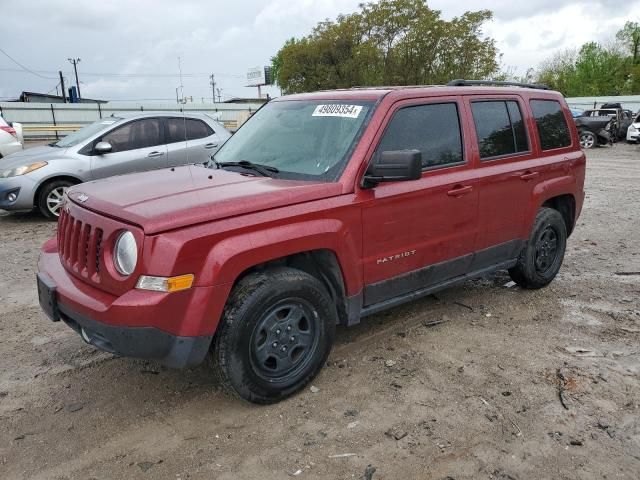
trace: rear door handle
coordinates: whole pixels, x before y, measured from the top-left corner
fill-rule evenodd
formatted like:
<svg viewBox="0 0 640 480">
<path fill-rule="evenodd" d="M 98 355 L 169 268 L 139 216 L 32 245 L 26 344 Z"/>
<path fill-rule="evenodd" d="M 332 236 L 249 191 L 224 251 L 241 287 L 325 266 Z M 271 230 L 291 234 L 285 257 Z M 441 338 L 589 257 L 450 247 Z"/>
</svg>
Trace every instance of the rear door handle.
<svg viewBox="0 0 640 480">
<path fill-rule="evenodd" d="M 218 143 L 209 143 L 204 145 L 205 149 L 210 149 L 214 148 L 218 146 Z"/>
<path fill-rule="evenodd" d="M 538 177 L 540 174 L 541 173 L 537 172 L 526 171 L 524 174 L 520 175 L 520 179 L 525 180 L 523 181 L 528 181 Z"/>
<path fill-rule="evenodd" d="M 448 191 L 447 195 L 455 197 L 459 197 L 465 195 L 469 193 L 473 190 L 473 187 L 471 186 L 456 185 L 453 189 Z"/>
<path fill-rule="evenodd" d="M 164 152 L 154 151 L 150 153 L 146 156 L 150 158 L 157 157 L 164 155 Z"/>
</svg>

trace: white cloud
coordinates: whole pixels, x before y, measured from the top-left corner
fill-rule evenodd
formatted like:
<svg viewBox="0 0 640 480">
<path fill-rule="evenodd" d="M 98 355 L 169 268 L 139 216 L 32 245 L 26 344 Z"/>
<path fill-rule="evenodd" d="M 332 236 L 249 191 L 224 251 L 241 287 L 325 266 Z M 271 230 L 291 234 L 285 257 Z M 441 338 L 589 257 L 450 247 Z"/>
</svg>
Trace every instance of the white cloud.
<svg viewBox="0 0 640 480">
<path fill-rule="evenodd" d="M 33 0 L 14 3 L 2 12 L 2 48 L 30 69 L 47 71 L 45 79 L 22 72 L 0 71 L 0 93 L 4 96 L 18 96 L 22 90 L 49 92 L 56 86 L 55 72 L 63 70 L 68 84 L 74 79 L 67 57 L 80 57 L 79 71 L 83 95 L 108 98 L 175 98 L 175 89 L 179 82 L 177 56 L 181 57 L 185 95 L 209 98 L 211 94 L 208 75 L 215 72 L 218 85 L 226 96 L 253 96 L 257 91 L 245 87 L 244 75 L 248 67 L 268 63 L 286 39 L 308 34 L 319 21 L 355 11 L 361 0 L 240 0 L 233 2 L 217 0 L 115 0 L 96 2 L 69 0 Z M 526 2 L 514 2 L 510 0 L 489 0 L 453 3 L 448 0 L 431 0 L 429 6 L 442 10 L 444 18 L 460 15 L 466 10 L 486 8 L 494 11 L 495 17 L 485 29 L 485 33 L 494 37 L 503 56 L 503 65 L 515 67 L 522 73 L 560 49 L 576 47 L 587 41 L 611 39 L 626 20 L 639 20 L 640 1 L 586 0 L 530 0 Z M 89 73 L 134 74 L 174 74 L 174 76 L 132 77 L 114 75 L 98 76 Z M 0 54 L 0 69 L 19 69 L 16 65 Z"/>
</svg>

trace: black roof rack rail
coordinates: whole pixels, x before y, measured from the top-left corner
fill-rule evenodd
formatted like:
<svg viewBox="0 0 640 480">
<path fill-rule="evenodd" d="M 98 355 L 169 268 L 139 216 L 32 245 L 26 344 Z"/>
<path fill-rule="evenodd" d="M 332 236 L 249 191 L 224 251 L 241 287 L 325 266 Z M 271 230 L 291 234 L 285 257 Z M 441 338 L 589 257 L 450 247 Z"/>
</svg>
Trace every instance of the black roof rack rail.
<svg viewBox="0 0 640 480">
<path fill-rule="evenodd" d="M 533 84 L 517 82 L 504 81 L 482 80 L 474 80 L 456 79 L 447 83 L 447 86 L 489 86 L 493 85 L 496 86 L 511 86 L 534 89 L 549 90 L 549 86 L 542 84 Z"/>
</svg>

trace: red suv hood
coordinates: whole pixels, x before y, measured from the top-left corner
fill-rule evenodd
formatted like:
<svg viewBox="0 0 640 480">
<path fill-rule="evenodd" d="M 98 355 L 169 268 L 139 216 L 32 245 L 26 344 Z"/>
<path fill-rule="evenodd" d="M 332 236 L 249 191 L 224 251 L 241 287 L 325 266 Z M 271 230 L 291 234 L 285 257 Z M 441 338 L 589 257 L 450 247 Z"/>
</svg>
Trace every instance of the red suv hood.
<svg viewBox="0 0 640 480">
<path fill-rule="evenodd" d="M 71 200 L 91 210 L 141 226 L 147 235 L 195 224 L 333 196 L 341 194 L 341 186 L 337 183 L 316 183 L 301 181 L 281 180 L 242 174 L 223 170 L 214 170 L 194 165 L 119 176 L 79 185 L 71 189 L 68 194 Z"/>
</svg>

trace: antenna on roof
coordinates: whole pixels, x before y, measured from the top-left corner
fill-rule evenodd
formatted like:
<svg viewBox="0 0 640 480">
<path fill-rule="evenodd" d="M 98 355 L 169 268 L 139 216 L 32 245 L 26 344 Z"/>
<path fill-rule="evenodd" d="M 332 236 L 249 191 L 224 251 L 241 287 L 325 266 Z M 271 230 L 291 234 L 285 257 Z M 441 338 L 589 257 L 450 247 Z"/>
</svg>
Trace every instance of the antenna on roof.
<svg viewBox="0 0 640 480">
<path fill-rule="evenodd" d="M 184 109 L 186 102 L 184 95 L 184 90 L 182 76 L 181 63 L 181 59 L 178 55 L 178 64 L 180 80 L 180 87 L 181 95 L 180 102 L 183 106 L 181 107 L 183 120 L 183 128 L 185 147 L 187 158 L 187 165 L 189 162 L 189 152 L 187 138 L 186 113 Z"/>
</svg>

